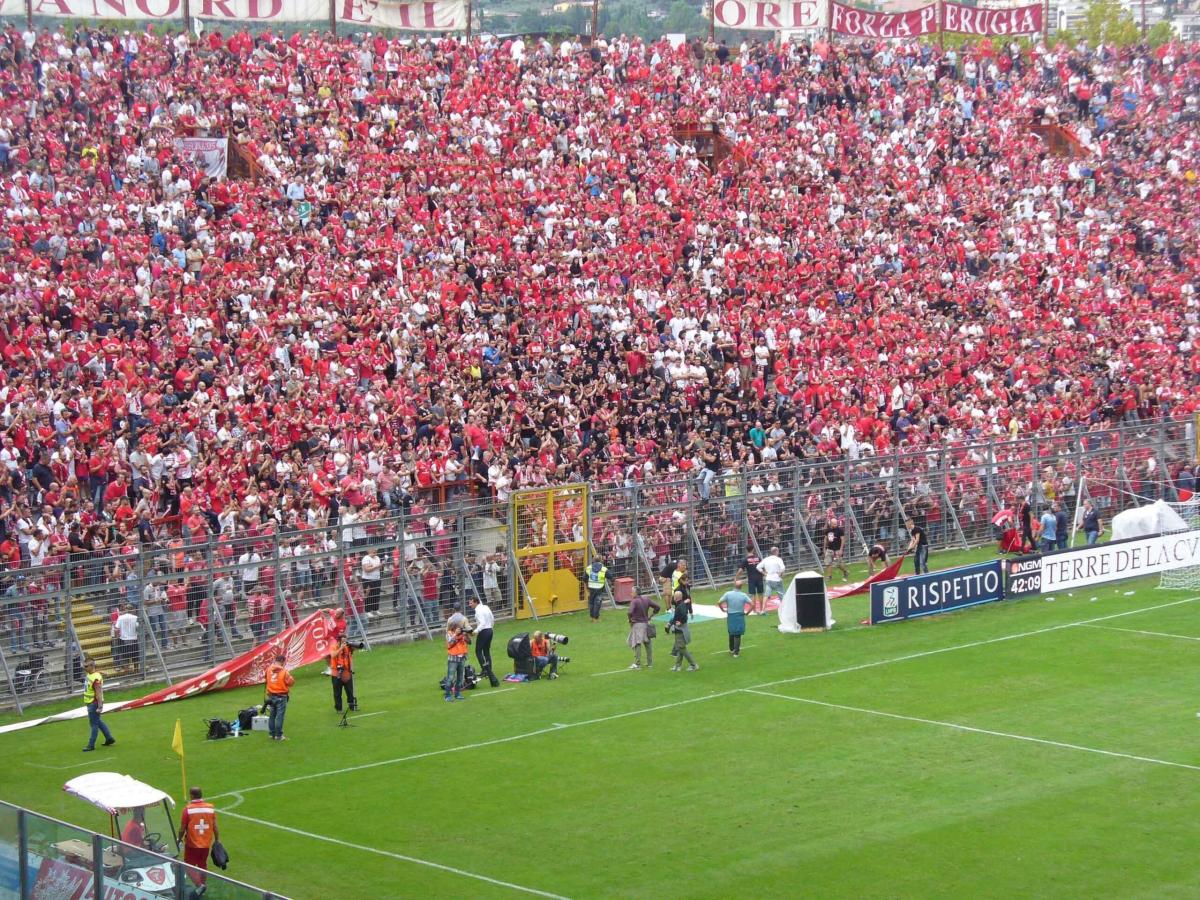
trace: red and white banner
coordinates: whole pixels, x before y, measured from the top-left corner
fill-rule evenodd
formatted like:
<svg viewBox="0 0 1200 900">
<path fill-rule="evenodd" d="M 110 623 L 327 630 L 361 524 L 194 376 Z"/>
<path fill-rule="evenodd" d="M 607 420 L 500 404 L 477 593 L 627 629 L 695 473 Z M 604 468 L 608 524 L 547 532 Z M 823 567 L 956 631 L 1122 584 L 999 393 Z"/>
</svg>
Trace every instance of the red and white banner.
<svg viewBox="0 0 1200 900">
<path fill-rule="evenodd" d="M 466 28 L 466 0 L 417 0 L 413 2 L 387 2 L 383 0 L 335 0 L 334 16 L 339 23 L 407 30 L 430 31 L 460 31 Z M 329 0 L 191 0 L 189 6 L 192 19 L 221 22 L 327 22 L 330 14 Z M 148 21 L 181 20 L 183 16 L 183 0 L 32 0 L 32 15 L 58 18 Z M 21 0 L 0 0 L 0 16 L 25 16 L 25 3 Z"/>
<path fill-rule="evenodd" d="M 715 0 L 713 7 L 714 24 L 718 27 L 745 30 L 783 30 L 814 29 L 824 26 L 826 0 Z"/>
<path fill-rule="evenodd" d="M 186 159 L 190 158 L 192 162 L 204 175 L 217 179 L 224 179 L 227 173 L 228 157 L 228 138 L 194 138 L 175 138 L 175 148 L 178 155 Z"/>
<path fill-rule="evenodd" d="M 868 592 L 872 585 L 879 582 L 891 580 L 897 577 L 906 557 L 901 555 L 884 569 L 867 579 L 863 581 L 827 588 L 827 594 L 830 599 L 836 599 Z"/>
<path fill-rule="evenodd" d="M 336 631 L 331 610 L 319 610 L 272 638 L 230 661 L 218 665 L 202 674 L 165 688 L 123 705 L 120 709 L 132 709 L 189 697 L 208 692 L 264 684 L 266 669 L 280 649 L 284 652 L 287 668 L 292 669 L 326 659 L 336 641 Z"/>
<path fill-rule="evenodd" d="M 1042 33 L 1044 28 L 1044 7 L 1041 3 L 1007 8 L 987 8 L 969 7 L 946 1 L 943 5 L 943 31 L 986 36 L 997 36 Z"/>
<path fill-rule="evenodd" d="M 939 29 L 937 4 L 932 4 L 905 12 L 897 13 L 872 12 L 831 1 L 829 13 L 830 28 L 835 33 L 858 37 L 888 39 L 913 37 L 936 33 Z"/>
</svg>

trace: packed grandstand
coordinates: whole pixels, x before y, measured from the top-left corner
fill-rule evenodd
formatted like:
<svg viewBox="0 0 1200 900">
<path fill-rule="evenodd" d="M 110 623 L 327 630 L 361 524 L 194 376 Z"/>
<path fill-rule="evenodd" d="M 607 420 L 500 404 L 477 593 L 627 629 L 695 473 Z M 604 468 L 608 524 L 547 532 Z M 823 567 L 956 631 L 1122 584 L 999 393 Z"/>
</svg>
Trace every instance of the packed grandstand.
<svg viewBox="0 0 1200 900">
<path fill-rule="evenodd" d="M 3 550 L 10 571 L 99 557 L 88 583 L 127 577 L 119 561 L 146 548 L 301 531 L 341 521 L 379 519 L 462 495 L 505 502 L 516 489 L 572 482 L 611 487 L 683 482 L 704 503 L 716 477 L 753 472 L 772 491 L 772 468 L 851 461 L 878 475 L 892 455 L 1048 435 L 1099 434 L 1197 410 L 1196 230 L 1200 53 L 1175 43 L 1151 50 L 984 41 L 958 50 L 890 42 L 713 44 L 613 38 L 592 41 L 318 34 L 123 35 L 106 29 L 8 29 L 0 35 L 0 237 Z M 209 178 L 178 138 L 226 138 L 232 178 Z M 992 497 L 1016 504 L 1040 476 L 1036 458 Z M 954 481 L 953 505 L 973 490 L 971 516 L 985 525 L 981 478 Z M 1188 460 L 1156 473 L 1148 450 L 1132 477 L 1169 484 Z M 1066 466 L 1047 476 L 1066 493 L 1081 473 Z M 20 636 L 29 610 L 9 606 L 7 628 Z M 622 538 L 599 529 L 599 551 L 611 558 Z M 980 473 L 998 460 L 974 455 Z"/>
</svg>

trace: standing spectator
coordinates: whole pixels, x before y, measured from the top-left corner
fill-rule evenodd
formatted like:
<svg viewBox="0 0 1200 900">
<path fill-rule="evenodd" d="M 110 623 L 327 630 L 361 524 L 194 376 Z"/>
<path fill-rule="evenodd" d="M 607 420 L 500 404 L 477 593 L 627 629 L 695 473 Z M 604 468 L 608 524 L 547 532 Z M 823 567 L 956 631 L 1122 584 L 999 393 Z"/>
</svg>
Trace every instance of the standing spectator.
<svg viewBox="0 0 1200 900">
<path fill-rule="evenodd" d="M 247 598 L 257 592 L 260 575 L 260 565 L 262 558 L 255 547 L 251 545 L 239 558 L 238 563 L 240 568 L 242 596 Z"/>
<path fill-rule="evenodd" d="M 1079 515 L 1079 524 L 1084 532 L 1087 546 L 1096 544 L 1102 529 L 1099 515 L 1091 499 L 1085 499 Z"/>
<path fill-rule="evenodd" d="M 502 570 L 501 563 L 503 556 L 502 552 L 496 552 L 485 557 L 483 568 L 483 576 L 484 596 L 489 607 L 500 607 L 503 601 L 500 588 L 499 577 Z"/>
<path fill-rule="evenodd" d="M 166 610 L 166 592 L 161 583 L 152 579 L 147 582 L 143 592 L 143 605 L 148 621 L 150 630 L 158 643 L 160 650 L 167 650 L 170 646 Z"/>
<path fill-rule="evenodd" d="M 117 657 L 114 661 L 118 672 L 131 672 L 135 675 L 139 669 L 139 638 L 140 622 L 131 603 L 126 603 L 121 606 L 121 611 L 113 623 L 112 632 L 116 640 Z"/>
<path fill-rule="evenodd" d="M 488 679 L 492 687 L 499 687 L 499 681 L 494 673 L 491 651 L 491 647 L 493 639 L 495 618 L 490 606 L 478 597 L 474 597 L 469 600 L 475 620 L 474 626 L 475 644 L 475 655 L 480 668 L 480 674 Z"/>
<path fill-rule="evenodd" d="M 1043 512 L 1039 520 L 1039 547 L 1042 552 L 1049 552 L 1055 549 L 1057 538 L 1057 518 L 1053 509 L 1047 507 Z"/>
<path fill-rule="evenodd" d="M 290 689 L 295 680 L 285 666 L 285 656 L 283 652 L 278 652 L 266 672 L 266 703 L 269 710 L 268 729 L 270 738 L 277 741 L 287 740 L 283 733 L 285 717 L 290 696 Z"/>
<path fill-rule="evenodd" d="M 93 752 L 98 732 L 105 736 L 104 746 L 110 746 L 115 743 L 115 739 L 101 717 L 104 703 L 103 692 L 103 676 L 96 668 L 94 660 L 89 657 L 84 662 L 86 684 L 83 698 L 87 712 L 90 729 L 88 745 L 83 748 L 83 752 Z"/>
<path fill-rule="evenodd" d="M 206 871 L 210 852 L 213 846 L 219 839 L 216 810 L 211 803 L 204 800 L 201 788 L 193 785 L 189 790 L 190 798 L 181 815 L 180 830 L 184 845 L 184 863 L 193 868 L 188 873 L 189 878 L 197 888 L 205 884 L 206 878 L 199 870 Z"/>
<path fill-rule="evenodd" d="M 765 595 L 766 599 L 761 609 L 754 609 L 760 614 L 766 614 L 766 604 L 773 596 L 781 601 L 784 593 L 783 582 L 783 576 L 787 566 L 780 557 L 778 547 L 772 545 L 768 555 L 758 564 L 757 568 L 764 578 Z"/>
<path fill-rule="evenodd" d="M 735 658 L 740 656 L 741 643 L 746 629 L 746 613 L 752 609 L 752 604 L 750 598 L 742 589 L 743 581 L 736 577 L 733 589 L 724 593 L 718 603 L 719 608 L 726 613 L 729 653 Z"/>
<path fill-rule="evenodd" d="M 1052 510 L 1055 520 L 1056 548 L 1060 550 L 1066 549 L 1069 538 L 1068 517 L 1059 500 L 1055 500 L 1052 504 Z"/>
<path fill-rule="evenodd" d="M 661 606 L 649 597 L 644 595 L 636 597 L 630 602 L 627 614 L 630 629 L 627 642 L 634 654 L 634 660 L 629 668 L 634 669 L 641 668 L 641 655 L 644 647 L 646 658 L 646 668 L 652 668 L 652 642 L 654 638 L 654 628 L 650 618 L 661 611 Z"/>
<path fill-rule="evenodd" d="M 364 605 L 367 616 L 373 618 L 379 611 L 382 580 L 382 561 L 376 549 L 372 547 L 366 550 L 361 560 L 360 571 L 364 594 Z"/>
<path fill-rule="evenodd" d="M 912 553 L 914 561 L 914 572 L 919 575 L 928 573 L 928 562 L 929 544 L 925 528 L 917 524 L 911 516 L 905 519 L 905 525 L 910 538 L 906 553 Z"/>
</svg>

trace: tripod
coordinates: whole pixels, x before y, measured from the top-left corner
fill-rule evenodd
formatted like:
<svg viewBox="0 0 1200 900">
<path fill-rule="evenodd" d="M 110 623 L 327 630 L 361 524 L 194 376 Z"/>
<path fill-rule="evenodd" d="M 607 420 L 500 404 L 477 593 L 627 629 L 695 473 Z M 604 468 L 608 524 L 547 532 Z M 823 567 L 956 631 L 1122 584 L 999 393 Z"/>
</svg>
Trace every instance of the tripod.
<svg viewBox="0 0 1200 900">
<path fill-rule="evenodd" d="M 338 726 L 344 728 L 353 727 L 353 724 L 350 722 L 348 716 L 350 711 L 349 707 L 342 712 Z"/>
</svg>

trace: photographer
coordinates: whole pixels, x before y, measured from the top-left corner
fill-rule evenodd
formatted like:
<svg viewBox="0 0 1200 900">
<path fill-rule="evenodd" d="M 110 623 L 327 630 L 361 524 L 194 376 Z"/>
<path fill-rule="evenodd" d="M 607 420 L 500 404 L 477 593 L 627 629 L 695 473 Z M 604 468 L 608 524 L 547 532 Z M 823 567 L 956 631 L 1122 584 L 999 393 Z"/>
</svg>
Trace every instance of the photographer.
<svg viewBox="0 0 1200 900">
<path fill-rule="evenodd" d="M 354 689 L 352 659 L 353 651 L 363 649 L 365 644 L 348 642 L 343 632 L 338 638 L 338 642 L 330 654 L 329 667 L 332 683 L 335 712 L 342 712 L 342 696 L 344 690 L 350 711 L 359 711 Z"/>
<path fill-rule="evenodd" d="M 559 660 L 554 648 L 541 631 L 535 631 L 531 639 L 530 648 L 537 674 L 539 677 L 547 664 L 550 668 L 549 678 L 555 680 L 558 676 L 557 669 Z"/>
<path fill-rule="evenodd" d="M 467 619 L 460 613 L 455 612 L 448 617 L 446 625 L 447 663 L 447 672 L 444 684 L 445 692 L 444 701 L 462 700 L 466 698 L 462 693 L 465 674 L 465 666 L 470 639 L 467 630 Z"/>
</svg>

